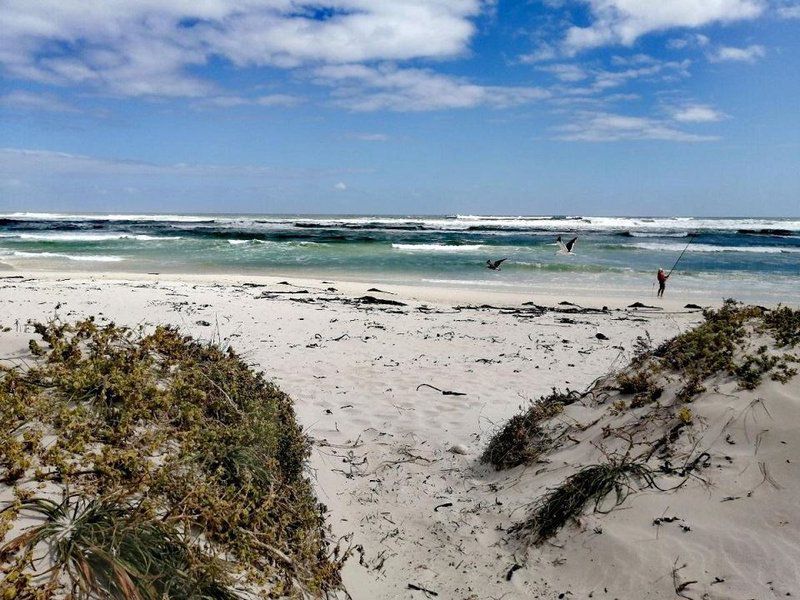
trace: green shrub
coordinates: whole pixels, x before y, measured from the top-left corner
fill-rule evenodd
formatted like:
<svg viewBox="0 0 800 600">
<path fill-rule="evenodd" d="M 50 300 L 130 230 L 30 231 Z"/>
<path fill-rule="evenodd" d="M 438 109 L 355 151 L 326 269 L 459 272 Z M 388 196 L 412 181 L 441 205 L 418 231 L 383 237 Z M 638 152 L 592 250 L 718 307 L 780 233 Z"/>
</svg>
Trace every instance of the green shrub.
<svg viewBox="0 0 800 600">
<path fill-rule="evenodd" d="M 772 334 L 781 347 L 788 346 L 793 347 L 800 343 L 800 309 L 793 309 L 784 306 L 780 306 L 775 309 L 768 311 L 764 316 L 764 323 L 766 327 Z"/>
<path fill-rule="evenodd" d="M 304 471 L 311 445 L 295 420 L 291 399 L 244 363 L 232 350 L 200 343 L 164 326 L 147 335 L 112 325 L 101 326 L 88 319 L 74 324 L 52 323 L 34 325 L 45 345 L 37 345 L 40 359 L 25 371 L 0 368 L 0 479 L 11 481 L 23 477 L 56 482 L 71 490 L 70 503 L 97 507 L 101 514 L 113 513 L 130 539 L 164 539 L 175 562 L 162 565 L 164 573 L 182 569 L 185 573 L 214 575 L 208 584 L 225 590 L 231 574 L 223 572 L 212 555 L 226 555 L 240 580 L 265 591 L 269 597 L 319 595 L 338 586 L 340 562 L 330 557 L 322 505 L 318 504 Z M 155 570 L 134 566 L 156 598 L 224 597 L 224 592 L 187 596 Z M 116 563 L 99 561 L 96 567 L 107 575 L 88 578 L 100 585 L 76 597 L 87 598 L 103 595 L 104 585 L 114 585 Z M 25 544 L 15 543 L 0 558 L 15 565 L 25 563 Z M 53 507 L 31 503 L 23 508 L 55 515 Z M 101 546 L 119 553 L 120 538 L 114 537 Z M 40 433 L 52 433 L 57 437 L 44 446 Z M 54 593 L 37 588 L 43 598 Z M 156 566 L 154 556 L 141 559 Z"/>
</svg>

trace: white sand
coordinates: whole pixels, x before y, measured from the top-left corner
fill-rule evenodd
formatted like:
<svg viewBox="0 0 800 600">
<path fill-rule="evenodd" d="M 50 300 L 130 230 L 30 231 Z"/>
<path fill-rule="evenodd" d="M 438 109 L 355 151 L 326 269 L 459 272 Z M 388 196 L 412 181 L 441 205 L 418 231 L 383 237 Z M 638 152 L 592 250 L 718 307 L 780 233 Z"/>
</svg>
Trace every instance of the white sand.
<svg viewBox="0 0 800 600">
<path fill-rule="evenodd" d="M 278 284 L 277 278 L 138 277 L 37 274 L 20 279 L 0 279 L 0 325 L 13 328 L 0 336 L 0 358 L 18 354 L 32 335 L 24 322 L 54 317 L 71 320 L 95 314 L 126 325 L 170 323 L 195 336 L 232 345 L 295 399 L 298 418 L 316 442 L 310 467 L 335 536 L 351 535 L 357 550 L 343 572 L 348 593 L 356 600 L 428 597 L 408 584 L 436 592 L 442 599 L 535 598 L 675 598 L 672 568 L 677 563 L 679 581 L 698 580 L 682 592 L 691 598 L 773 598 L 800 595 L 798 485 L 800 402 L 797 383 L 756 390 L 756 395 L 769 395 L 768 413 L 751 411 L 745 424 L 741 412 L 754 395 L 716 396 L 702 415 L 712 432 L 738 411 L 739 421 L 731 425 L 737 444 L 729 445 L 722 437 L 702 443 L 715 449 L 713 463 L 722 482 L 718 487 L 689 486 L 673 494 L 641 492 L 608 516 L 589 515 L 581 531 L 573 527 L 551 543 L 527 553 L 503 531 L 525 516 L 525 505 L 579 466 L 593 460 L 591 444 L 561 450 L 548 464 L 496 473 L 476 462 L 491 432 L 526 403 L 558 387 L 582 390 L 596 378 L 628 362 L 635 338 L 648 332 L 656 344 L 699 322 L 700 314 L 683 311 L 679 298 L 667 298 L 664 311 L 613 310 L 604 314 L 522 316 L 491 309 L 453 310 L 454 305 L 474 303 L 519 307 L 524 300 L 553 305 L 564 299 L 616 309 L 636 300 L 655 305 L 654 298 L 585 301 L 565 293 L 559 297 L 378 286 L 397 295 L 368 292 L 369 284 L 290 280 L 295 287 Z M 346 304 L 345 299 L 366 294 L 406 302 L 409 306 L 376 308 Z M 675 522 L 655 528 L 653 518 L 678 515 L 692 530 L 684 533 Z M 780 489 L 761 482 L 758 461 L 766 461 Z M 417 386 L 425 383 L 467 394 L 455 397 Z M 310 291 L 261 299 L 264 291 Z M 586 430 L 584 440 L 601 435 L 594 427 Z M 588 412 L 569 416 L 590 422 Z M 506 580 L 514 564 L 524 566 Z M 760 434 L 756 458 L 752 444 Z M 456 444 L 465 454 L 448 452 Z M 743 498 L 721 503 L 726 495 Z M 245 281 L 266 287 L 245 287 Z"/>
</svg>

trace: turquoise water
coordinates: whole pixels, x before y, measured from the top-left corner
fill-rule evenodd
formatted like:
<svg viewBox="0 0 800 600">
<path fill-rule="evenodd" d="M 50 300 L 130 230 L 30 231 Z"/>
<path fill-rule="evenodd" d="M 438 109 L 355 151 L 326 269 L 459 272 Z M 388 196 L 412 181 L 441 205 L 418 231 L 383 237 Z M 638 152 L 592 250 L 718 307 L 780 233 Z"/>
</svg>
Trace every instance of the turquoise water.
<svg viewBox="0 0 800 600">
<path fill-rule="evenodd" d="M 648 289 L 659 266 L 669 269 L 686 248 L 671 283 L 693 293 L 711 290 L 779 300 L 800 292 L 800 219 L 715 219 L 614 217 L 368 216 L 144 215 L 105 215 L 0 213 L 0 265 L 17 269 L 249 274 L 301 274 L 319 276 L 345 276 L 372 281 L 463 286 L 522 287 L 565 285 L 590 288 L 619 286 Z M 573 255 L 558 254 L 555 236 L 579 237 Z M 486 259 L 507 258 L 500 272 L 485 269 Z"/>
</svg>

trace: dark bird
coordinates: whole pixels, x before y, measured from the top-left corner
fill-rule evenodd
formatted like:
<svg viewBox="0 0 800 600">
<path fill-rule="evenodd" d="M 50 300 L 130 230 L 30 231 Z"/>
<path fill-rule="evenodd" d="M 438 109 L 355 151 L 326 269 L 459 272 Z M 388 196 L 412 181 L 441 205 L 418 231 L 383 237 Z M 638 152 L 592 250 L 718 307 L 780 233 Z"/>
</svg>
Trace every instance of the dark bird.
<svg viewBox="0 0 800 600">
<path fill-rule="evenodd" d="M 572 250 L 578 238 L 576 237 L 570 240 L 565 244 L 562 240 L 561 236 L 559 235 L 556 241 L 556 243 L 559 247 L 558 253 L 572 254 Z"/>
<path fill-rule="evenodd" d="M 504 259 L 494 260 L 496 261 L 488 260 L 486 262 L 487 268 L 493 270 L 501 270 L 500 266 L 503 262 L 507 260 L 507 258 L 502 258 Z"/>
</svg>

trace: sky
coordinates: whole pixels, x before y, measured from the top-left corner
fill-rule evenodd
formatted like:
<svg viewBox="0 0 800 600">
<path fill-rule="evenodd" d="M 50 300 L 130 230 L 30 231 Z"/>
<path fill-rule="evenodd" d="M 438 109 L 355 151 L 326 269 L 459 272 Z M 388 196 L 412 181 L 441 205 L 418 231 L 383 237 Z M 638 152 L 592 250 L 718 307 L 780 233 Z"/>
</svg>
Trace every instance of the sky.
<svg viewBox="0 0 800 600">
<path fill-rule="evenodd" d="M 800 0 L 103 0 L 0 0 L 0 211 L 246 213 L 492 214 L 746 216 L 800 216 Z"/>
</svg>

